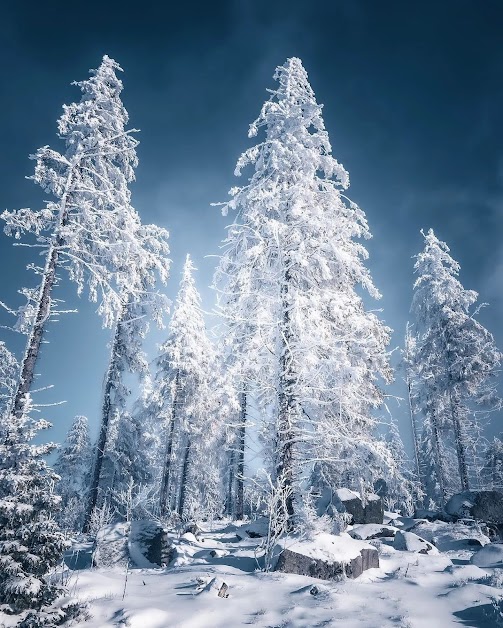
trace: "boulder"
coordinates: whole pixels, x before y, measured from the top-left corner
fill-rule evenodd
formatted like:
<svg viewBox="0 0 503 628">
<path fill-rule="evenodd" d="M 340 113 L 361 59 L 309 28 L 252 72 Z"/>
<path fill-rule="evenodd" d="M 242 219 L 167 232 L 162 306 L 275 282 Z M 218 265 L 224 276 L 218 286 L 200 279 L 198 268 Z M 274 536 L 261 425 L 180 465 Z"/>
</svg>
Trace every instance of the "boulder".
<svg viewBox="0 0 503 628">
<path fill-rule="evenodd" d="M 482 568 L 503 568 L 503 544 L 492 543 L 485 546 L 473 555 L 471 559 L 472 564 Z"/>
<path fill-rule="evenodd" d="M 334 496 L 342 505 L 344 511 L 351 515 L 353 524 L 361 524 L 366 523 L 365 518 L 365 510 L 361 499 L 358 493 L 345 488 L 341 488 L 334 491 Z"/>
<path fill-rule="evenodd" d="M 431 543 L 411 532 L 407 532 L 397 531 L 393 543 L 393 547 L 398 550 L 414 552 L 422 554 L 438 554 L 438 550 Z"/>
<path fill-rule="evenodd" d="M 129 547 L 131 556 L 134 562 L 140 567 L 146 567 L 141 558 L 142 557 L 153 566 L 158 566 L 167 565 L 175 556 L 176 551 L 169 540 L 167 530 L 162 527 L 159 523 L 149 520 L 132 521 L 129 537 Z"/>
<path fill-rule="evenodd" d="M 464 491 L 464 492 L 453 495 L 446 505 L 445 510 L 448 514 L 456 518 L 472 518 L 498 525 L 503 525 L 503 492 L 499 491 Z"/>
<path fill-rule="evenodd" d="M 382 524 L 362 524 L 354 527 L 347 533 L 353 538 L 359 540 L 367 540 L 386 537 L 394 537 L 398 530 L 396 527 Z"/>
<path fill-rule="evenodd" d="M 382 499 L 376 494 L 371 494 L 367 496 L 367 502 L 364 508 L 364 523 L 369 524 L 382 524 L 384 516 L 384 508 Z"/>
<path fill-rule="evenodd" d="M 276 551 L 279 555 L 275 567 L 275 571 L 313 577 L 325 580 L 340 580 L 345 576 L 351 578 L 357 578 L 367 569 L 379 567 L 378 552 L 374 547 L 354 540 L 346 534 L 338 536 L 323 533 L 318 535 L 313 542 L 305 541 L 294 542 L 290 539 L 285 539 Z"/>
</svg>

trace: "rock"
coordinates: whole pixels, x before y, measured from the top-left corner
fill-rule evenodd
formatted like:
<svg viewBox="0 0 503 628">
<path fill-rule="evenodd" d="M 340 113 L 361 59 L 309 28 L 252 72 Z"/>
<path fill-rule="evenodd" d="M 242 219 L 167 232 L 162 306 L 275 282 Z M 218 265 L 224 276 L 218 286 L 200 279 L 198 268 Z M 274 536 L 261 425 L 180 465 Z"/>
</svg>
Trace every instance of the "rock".
<svg viewBox="0 0 503 628">
<path fill-rule="evenodd" d="M 423 520 L 432 521 L 439 521 L 448 522 L 452 521 L 452 517 L 440 511 L 423 509 L 417 509 L 414 514 L 414 518 Z"/>
<path fill-rule="evenodd" d="M 371 494 L 367 496 L 367 502 L 364 508 L 364 523 L 369 524 L 382 524 L 384 516 L 384 508 L 382 498 L 375 494 Z"/>
<path fill-rule="evenodd" d="M 362 574 L 365 570 L 372 568 L 379 567 L 378 551 L 374 548 L 361 550 L 359 555 L 345 562 L 327 561 L 321 559 L 317 559 L 294 552 L 288 549 L 283 550 L 278 559 L 275 570 L 280 572 L 289 573 L 313 577 L 325 580 L 340 580 L 345 575 L 350 578 L 355 578 Z"/>
<path fill-rule="evenodd" d="M 254 521 L 245 524 L 241 526 L 237 529 L 236 534 L 240 539 L 251 538 L 262 538 L 267 536 L 268 532 L 268 527 L 269 523 L 265 516 Z"/>
<path fill-rule="evenodd" d="M 482 568 L 503 568 L 503 544 L 492 543 L 485 546 L 473 555 L 471 559 L 472 564 Z"/>
<path fill-rule="evenodd" d="M 343 510 L 351 515 L 353 524 L 361 524 L 366 523 L 364 507 L 361 499 L 358 493 L 345 488 L 341 488 L 334 491 L 334 496 L 343 505 Z"/>
<path fill-rule="evenodd" d="M 403 532 L 399 530 L 396 534 L 393 543 L 393 547 L 398 550 L 415 552 L 422 554 L 438 554 L 438 549 L 426 540 L 411 532 Z"/>
<path fill-rule="evenodd" d="M 150 564 L 159 566 L 166 565 L 174 559 L 176 551 L 169 540 L 167 530 L 155 521 L 146 520 L 132 521 L 129 538 L 130 548 L 130 552 L 134 561 L 140 568 L 145 565 L 139 564 L 138 558 L 133 553 L 133 546 Z"/>
<path fill-rule="evenodd" d="M 480 525 L 476 521 L 466 522 L 459 520 L 454 523 L 448 523 L 441 521 L 425 522 L 427 521 L 419 522 L 413 529 L 414 533 L 435 545 L 436 548 L 442 552 L 465 549 L 470 549 L 474 547 L 481 547 L 489 543 L 490 539 L 483 532 Z"/>
<path fill-rule="evenodd" d="M 464 492 L 453 495 L 446 505 L 445 510 L 448 514 L 456 518 L 472 518 L 497 525 L 503 525 L 503 492 L 499 491 L 464 491 Z"/>
<path fill-rule="evenodd" d="M 366 570 L 372 568 L 379 567 L 378 551 L 368 544 L 357 541 L 345 534 L 335 535 L 320 532 L 314 541 L 301 540 L 297 541 L 287 537 L 276 547 L 276 552 L 279 556 L 275 567 L 276 571 L 308 576 L 326 580 L 339 580 L 346 576 L 350 578 L 356 578 Z"/>
<path fill-rule="evenodd" d="M 392 526 L 388 526 L 381 524 L 362 524 L 354 527 L 347 533 L 353 538 L 359 540 L 367 540 L 385 537 L 394 537 L 398 529 Z"/>
</svg>

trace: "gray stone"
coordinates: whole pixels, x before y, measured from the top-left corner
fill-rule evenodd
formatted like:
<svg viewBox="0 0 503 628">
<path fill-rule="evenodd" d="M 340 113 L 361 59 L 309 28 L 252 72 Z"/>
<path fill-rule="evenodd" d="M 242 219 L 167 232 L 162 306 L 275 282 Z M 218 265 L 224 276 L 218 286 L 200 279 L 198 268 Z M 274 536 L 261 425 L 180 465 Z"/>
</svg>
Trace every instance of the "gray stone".
<svg viewBox="0 0 503 628">
<path fill-rule="evenodd" d="M 162 527 L 159 523 L 149 520 L 132 521 L 130 536 L 130 542 L 135 544 L 138 548 L 143 556 L 151 563 L 159 566 L 166 565 L 174 558 L 176 551 L 169 540 L 167 530 Z"/>
<path fill-rule="evenodd" d="M 363 541 L 373 539 L 387 537 L 394 537 L 397 531 L 397 528 L 392 526 L 387 526 L 383 524 L 364 524 L 356 526 L 347 532 L 352 538 Z"/>
<path fill-rule="evenodd" d="M 345 488 L 335 490 L 334 495 L 334 502 L 338 505 L 342 506 L 342 508 L 337 508 L 351 515 L 352 519 L 350 523 L 357 524 L 365 523 L 364 507 L 360 496 L 355 492 Z"/>
<path fill-rule="evenodd" d="M 382 499 L 377 495 L 372 495 L 368 496 L 368 500 L 365 506 L 364 511 L 364 519 L 363 523 L 370 524 L 382 524 L 384 516 L 384 507 Z"/>
<path fill-rule="evenodd" d="M 379 561 L 377 549 L 372 548 L 365 548 L 360 550 L 360 554 L 346 562 L 328 561 L 317 559 L 286 549 L 283 550 L 278 559 L 275 570 L 286 573 L 308 576 L 325 580 L 341 580 L 345 575 L 349 578 L 356 578 L 362 574 L 367 569 L 379 567 Z"/>
<path fill-rule="evenodd" d="M 415 534 L 411 532 L 406 532 L 398 531 L 394 537 L 393 546 L 397 550 L 414 552 L 422 554 L 437 554 L 438 552 L 437 548 L 429 542 Z"/>
</svg>

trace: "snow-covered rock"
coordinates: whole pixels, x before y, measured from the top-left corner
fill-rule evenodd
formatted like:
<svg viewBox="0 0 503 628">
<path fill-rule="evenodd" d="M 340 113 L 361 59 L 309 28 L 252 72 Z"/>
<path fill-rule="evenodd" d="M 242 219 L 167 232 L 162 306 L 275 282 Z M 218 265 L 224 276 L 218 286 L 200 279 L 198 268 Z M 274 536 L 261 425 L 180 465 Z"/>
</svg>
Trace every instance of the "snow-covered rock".
<svg viewBox="0 0 503 628">
<path fill-rule="evenodd" d="M 346 576 L 350 578 L 355 578 L 361 575 L 367 569 L 379 567 L 378 551 L 372 546 L 353 539 L 346 533 L 339 536 L 323 533 L 318 535 L 314 541 L 302 540 L 287 538 L 281 541 L 275 551 L 279 554 L 275 569 L 277 571 L 313 577 L 326 580 L 339 580 Z"/>
<path fill-rule="evenodd" d="M 476 566 L 483 568 L 503 568 L 503 544 L 492 543 L 485 546 L 473 555 L 471 561 Z"/>
<path fill-rule="evenodd" d="M 385 537 L 394 537 L 399 528 L 393 526 L 381 524 L 362 524 L 353 527 L 348 533 L 352 538 L 359 540 L 366 540 Z"/>
<path fill-rule="evenodd" d="M 268 533 L 268 520 L 264 517 L 256 520 L 245 524 L 236 529 L 236 534 L 240 539 L 250 538 L 259 538 L 266 537 Z"/>
<path fill-rule="evenodd" d="M 364 508 L 364 523 L 369 524 L 381 524 L 383 521 L 384 513 L 384 509 L 382 499 L 376 494 L 371 494 L 367 496 L 367 502 Z"/>
<path fill-rule="evenodd" d="M 393 546 L 397 550 L 414 552 L 422 554 L 438 554 L 438 550 L 431 543 L 411 532 L 403 532 L 399 530 L 394 537 Z"/>
<path fill-rule="evenodd" d="M 503 492 L 497 491 L 465 491 L 452 496 L 445 506 L 445 511 L 450 515 L 457 518 L 472 518 L 499 525 L 503 525 Z"/>
<path fill-rule="evenodd" d="M 349 513 L 352 517 L 352 524 L 372 524 L 370 523 L 380 524 L 383 522 L 384 510 L 382 499 L 376 494 L 369 494 L 366 499 L 366 504 L 364 505 L 360 495 L 356 492 L 346 488 L 339 488 L 333 492 L 333 501 L 337 509 Z M 326 500 L 326 496 L 322 494 L 322 499 Z"/>
<path fill-rule="evenodd" d="M 147 520 L 132 521 L 129 537 L 129 549 L 130 557 L 138 567 L 148 568 L 166 565 L 175 557 L 175 551 L 168 537 L 167 531 L 155 521 Z"/>
<path fill-rule="evenodd" d="M 441 551 L 450 551 L 460 549 L 475 549 L 486 545 L 491 541 L 483 532 L 477 523 L 473 520 L 473 525 L 469 525 L 460 521 L 453 523 L 449 523 L 442 521 L 420 521 L 413 529 L 419 536 L 432 543 Z"/>
</svg>

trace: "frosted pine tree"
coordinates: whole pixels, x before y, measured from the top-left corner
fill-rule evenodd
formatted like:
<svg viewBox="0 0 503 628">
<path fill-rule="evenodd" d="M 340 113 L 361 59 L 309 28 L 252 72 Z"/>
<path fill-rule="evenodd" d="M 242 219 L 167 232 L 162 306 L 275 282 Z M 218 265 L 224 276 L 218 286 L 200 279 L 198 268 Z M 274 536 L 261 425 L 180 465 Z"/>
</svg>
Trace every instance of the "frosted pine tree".
<svg viewBox="0 0 503 628">
<path fill-rule="evenodd" d="M 65 528 L 73 530 L 79 530 L 81 526 L 88 483 L 92 462 L 92 451 L 87 418 L 83 416 L 76 416 L 68 432 L 64 443 L 59 449 L 59 454 L 54 466 L 54 471 L 61 477 L 55 490 L 62 498 L 61 512 L 58 518 Z"/>
<path fill-rule="evenodd" d="M 429 469 L 429 497 L 440 504 L 454 491 L 470 489 L 478 472 L 477 447 L 483 419 L 490 411 L 501 406 L 496 390 L 501 354 L 495 345 L 493 337 L 475 318 L 479 308 L 475 309 L 478 293 L 464 288 L 458 279 L 460 266 L 449 254 L 449 247 L 437 238 L 431 229 L 424 235 L 425 249 L 417 256 L 415 266 L 416 278 L 412 305 L 414 344 L 413 366 L 414 384 L 414 402 L 423 414 L 423 462 Z M 451 471 L 453 454 L 456 460 L 457 472 L 454 476 Z M 436 487 L 432 493 L 432 485 Z"/>
<path fill-rule="evenodd" d="M 257 392 L 272 409 L 271 433 L 275 439 L 273 457 L 277 482 L 288 494 L 285 516 L 291 524 L 302 509 L 302 481 L 317 458 L 323 459 L 319 466 L 329 482 L 336 482 L 344 465 L 337 448 L 345 445 L 346 456 L 351 456 L 351 442 L 371 443 L 375 423 L 371 412 L 384 401 L 378 382 L 392 379 L 386 351 L 390 332 L 375 315 L 365 310 L 359 291 L 363 289 L 375 298 L 380 297 L 364 264 L 368 253 L 359 240 L 371 236 L 363 211 L 345 197 L 344 192 L 349 185 L 349 175 L 333 156 L 319 106 L 300 59 L 292 58 L 276 69 L 275 78 L 278 85 L 262 108 L 259 118 L 250 127 L 249 136 L 254 137 L 264 128 L 264 137 L 238 159 L 235 174 L 239 176 L 245 168 L 251 168 L 251 175 L 244 185 L 231 190 L 232 200 L 223 206 L 223 213 L 233 210 L 238 214 L 228 231 L 216 279 L 236 350 L 241 346 L 250 356 Z"/>
<path fill-rule="evenodd" d="M 207 336 L 200 299 L 193 277 L 194 268 L 191 259 L 187 256 L 173 313 L 168 329 L 168 338 L 161 347 L 157 363 L 157 372 L 155 382 L 155 401 L 153 406 L 164 427 L 164 445 L 162 455 L 162 475 L 160 481 L 160 510 L 162 517 L 174 510 L 186 519 L 198 512 L 199 516 L 215 514 L 221 505 L 222 499 L 220 488 L 220 449 L 218 443 L 222 436 L 220 398 L 220 391 L 216 385 L 214 349 Z"/>
<path fill-rule="evenodd" d="M 2 439 L 0 443 L 0 612 L 16 615 L 20 627 L 57 626 L 77 612 L 75 605 L 67 606 L 59 600 L 65 591 L 48 576 L 59 562 L 67 543 L 53 516 L 60 506 L 60 497 L 55 494 L 54 487 L 58 477 L 47 465 L 45 457 L 55 449 L 55 444 L 34 445 L 33 440 L 39 431 L 50 427 L 49 422 L 42 420 L 34 421 L 29 416 L 29 396 L 25 410 L 19 415 L 7 415 L 3 420 Z"/>
<path fill-rule="evenodd" d="M 104 499 L 122 490 L 129 481 L 132 468 L 132 459 L 139 453 L 129 449 L 139 444 L 139 437 L 132 435 L 138 432 L 139 426 L 133 427 L 133 418 L 125 411 L 131 391 L 126 379 L 132 375 L 138 376 L 141 386 L 148 376 L 148 363 L 142 345 L 148 329 L 149 316 L 154 308 L 155 318 L 160 325 L 163 310 L 167 309 L 168 301 L 162 295 L 144 294 L 139 296 L 130 295 L 129 300 L 124 306 L 119 320 L 116 325 L 112 343 L 110 360 L 105 380 L 100 430 L 97 443 L 84 526 L 87 530 L 93 512 L 100 501 L 100 489 Z M 146 286 L 151 279 L 147 270 L 144 270 Z M 138 300 L 151 298 L 150 302 Z M 136 482 L 140 477 L 134 477 Z M 132 437 L 136 445 L 131 442 Z"/>
<path fill-rule="evenodd" d="M 45 261 L 40 288 L 37 295 L 33 322 L 21 368 L 21 375 L 13 406 L 15 413 L 22 412 L 24 397 L 30 389 L 46 323 L 51 313 L 52 293 L 58 272 L 66 271 L 80 294 L 87 288 L 91 301 L 98 302 L 98 310 L 106 326 L 113 325 L 122 311 L 125 295 L 139 295 L 144 293 L 145 268 L 155 268 L 163 279 L 167 277 L 166 246 L 163 236 L 159 237 L 142 227 L 137 213 L 131 206 L 128 184 L 134 179 L 134 169 L 137 164 L 136 147 L 138 142 L 133 136 L 134 130 L 126 128 L 128 115 L 120 99 L 123 84 L 116 75 L 122 68 L 106 55 L 99 68 L 91 71 L 91 77 L 76 84 L 82 92 L 81 101 L 66 106 L 58 123 L 59 136 L 65 143 L 65 153 L 60 153 L 48 147 L 40 148 L 34 156 L 36 164 L 32 179 L 54 198 L 40 210 L 24 209 L 4 212 L 5 232 L 19 240 L 24 233 L 34 235 Z"/>
</svg>

